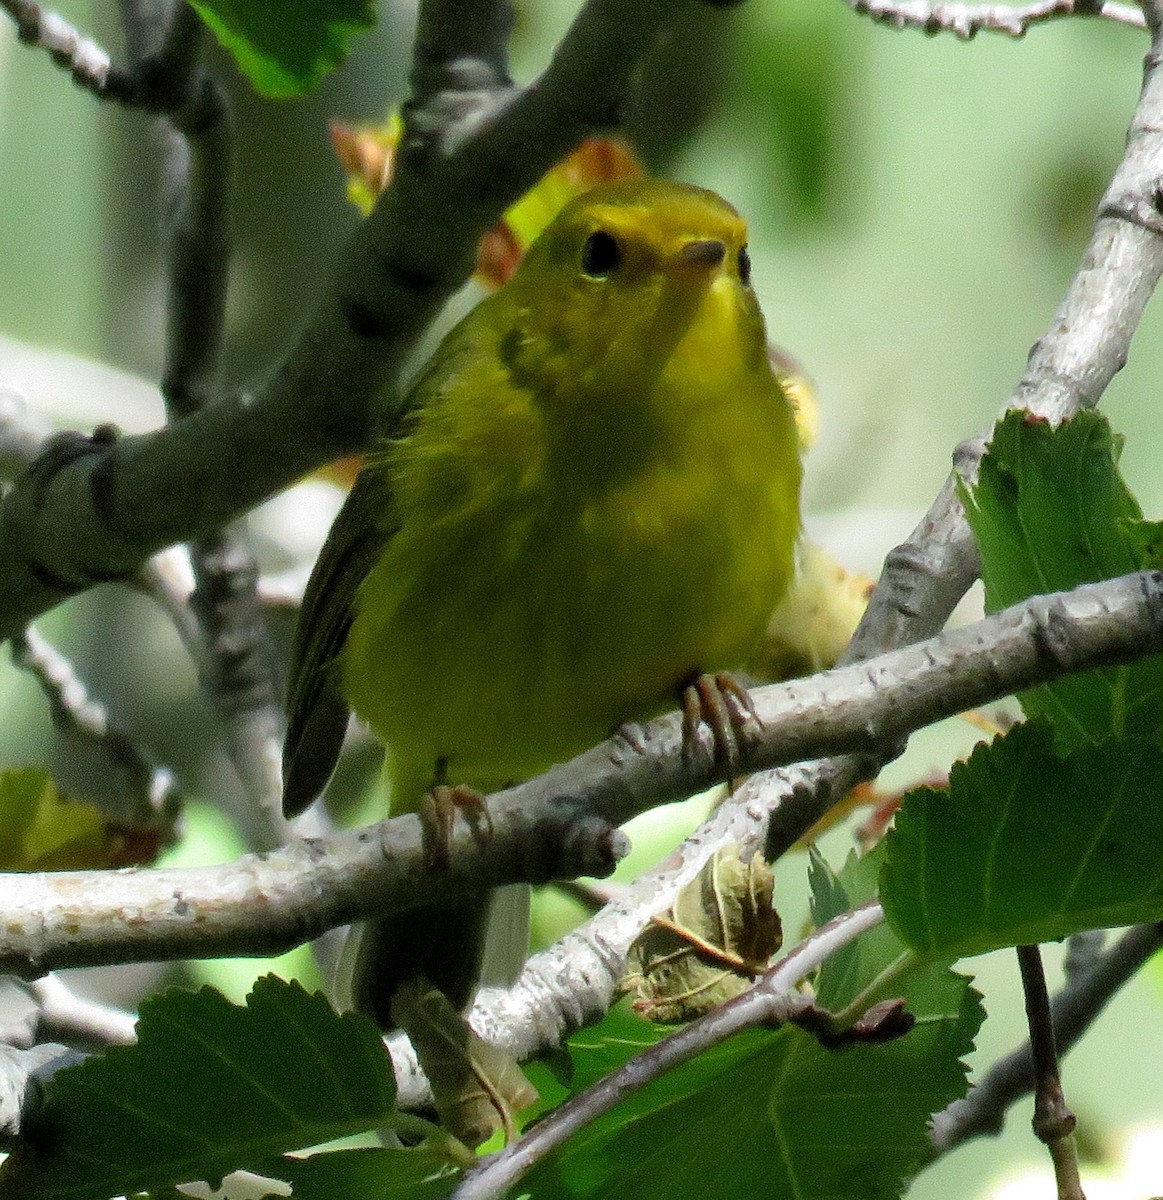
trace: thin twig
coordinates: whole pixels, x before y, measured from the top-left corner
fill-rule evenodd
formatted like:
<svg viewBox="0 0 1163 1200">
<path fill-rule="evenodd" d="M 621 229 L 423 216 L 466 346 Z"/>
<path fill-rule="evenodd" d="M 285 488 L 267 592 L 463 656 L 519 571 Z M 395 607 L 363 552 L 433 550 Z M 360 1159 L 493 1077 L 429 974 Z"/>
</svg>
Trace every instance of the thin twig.
<svg viewBox="0 0 1163 1200">
<path fill-rule="evenodd" d="M 114 67 L 108 53 L 94 42 L 82 35 L 56 13 L 43 11 L 33 0 L 0 0 L 0 5 L 15 21 L 20 42 L 47 50 L 55 63 L 69 70 L 73 80 L 78 86 L 101 98 L 114 100 L 129 105 L 137 103 L 138 86 L 131 74 Z"/>
<path fill-rule="evenodd" d="M 169 26 L 169 33 L 154 55 L 138 59 L 130 69 L 117 67 L 103 48 L 82 34 L 56 13 L 44 11 L 34 0 L 0 0 L 0 5 L 16 23 L 18 39 L 23 43 L 46 50 L 56 64 L 69 70 L 74 83 L 98 98 L 153 112 L 173 111 L 175 104 L 171 63 L 185 55 L 188 43 L 200 26 L 200 19 L 183 3 L 176 4 L 174 19 Z M 126 39 L 132 47 L 136 40 L 131 37 Z"/>
<path fill-rule="evenodd" d="M 235 687 L 225 688 L 219 693 L 224 704 L 223 716 L 231 757 L 252 801 L 238 818 L 251 844 L 283 843 L 287 838 L 280 815 L 263 804 L 262 796 L 277 807 L 280 787 L 280 723 L 277 712 L 259 705 L 234 714 L 229 704 L 234 695 L 248 693 L 240 684 L 247 678 L 242 668 L 249 657 L 247 653 L 233 675 Z M 217 668 L 210 655 L 210 648 L 190 601 L 196 586 L 189 548 L 177 545 L 152 557 L 135 576 L 134 585 L 157 604 L 170 620 L 202 679 L 213 678 Z M 324 837 L 334 829 L 325 807 L 315 804 L 293 822 L 295 834 L 302 837 Z M 237 576 L 227 571 L 221 578 L 229 580 Z M 229 641 L 220 650 L 229 655 Z"/>
<path fill-rule="evenodd" d="M 743 994 L 676 1030 L 556 1109 L 518 1141 L 469 1170 L 453 1195 L 453 1200 L 490 1200 L 505 1196 L 523 1175 L 576 1132 L 652 1081 L 740 1031 L 761 1025 L 773 1030 L 811 1007 L 810 994 L 798 990 L 798 985 L 833 954 L 884 919 L 879 903 L 871 902 L 831 920 L 800 943 Z"/>
<path fill-rule="evenodd" d="M 844 0 L 855 12 L 897 29 L 916 28 L 929 35 L 950 31 L 962 40 L 970 40 L 982 31 L 999 33 L 1015 38 L 1021 38 L 1035 25 L 1066 17 L 1097 17 L 1142 29 L 1146 26 L 1143 13 L 1136 7 L 1107 0 L 1040 0 L 1022 5 L 994 4 L 933 3 L 928 0 Z"/>
<path fill-rule="evenodd" d="M 1089 969 L 1070 980 L 1051 1002 L 1051 1014 L 1060 1053 L 1065 1054 L 1092 1025 L 1112 998 L 1163 945 L 1163 922 L 1135 927 L 1124 934 L 1114 946 L 1099 957 Z M 934 1158 L 978 1136 L 999 1134 L 1003 1129 L 1005 1112 L 1016 1101 L 1033 1090 L 1034 1074 L 1031 1048 L 1028 1043 L 996 1062 L 965 1098 L 955 1102 L 934 1118 L 931 1136 Z"/>
<path fill-rule="evenodd" d="M 35 1019 L 35 1037 L 38 1042 L 51 1041 L 85 1049 L 96 1049 L 113 1045 L 128 1045 L 136 1041 L 136 1017 L 131 1013 L 80 996 L 55 974 L 50 974 L 25 985 L 37 1004 Z"/>
<path fill-rule="evenodd" d="M 182 805 L 181 793 L 171 771 L 155 763 L 145 750 L 130 736 L 111 721 L 104 706 L 92 698 L 68 660 L 32 627 L 12 640 L 13 664 L 33 676 L 48 700 L 53 721 L 59 731 L 98 749 L 105 759 L 128 779 L 131 804 L 111 814 L 119 825 L 150 835 L 163 844 L 172 840 Z"/>
<path fill-rule="evenodd" d="M 201 657 L 201 684 L 214 705 L 225 730 L 229 754 L 253 808 L 248 826 L 260 847 L 281 844 L 291 835 L 282 814 L 281 754 L 283 723 L 274 677 L 266 627 L 255 589 L 259 571 L 239 529 L 226 529 L 216 536 L 204 537 L 193 543 L 191 556 L 198 584 L 190 600 L 201 627 L 207 652 Z"/>
<path fill-rule="evenodd" d="M 1080 1181 L 1077 1154 L 1073 1139 L 1076 1117 L 1067 1105 L 1062 1088 L 1051 1008 L 1040 949 L 1037 945 L 1022 945 L 1016 949 L 1024 993 L 1035 1083 L 1035 1107 L 1032 1125 L 1036 1136 L 1048 1147 L 1054 1167 L 1059 1200 L 1085 1200 Z"/>
</svg>

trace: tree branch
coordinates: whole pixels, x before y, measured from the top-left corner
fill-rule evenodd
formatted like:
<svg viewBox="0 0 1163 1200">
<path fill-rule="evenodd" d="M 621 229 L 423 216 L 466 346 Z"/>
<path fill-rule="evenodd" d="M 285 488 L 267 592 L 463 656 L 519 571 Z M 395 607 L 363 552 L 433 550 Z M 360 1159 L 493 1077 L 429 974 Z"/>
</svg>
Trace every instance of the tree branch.
<svg viewBox="0 0 1163 1200">
<path fill-rule="evenodd" d="M 1132 928 L 1085 971 L 1072 978 L 1052 1000 L 1051 1014 L 1059 1050 L 1064 1055 L 1083 1036 L 1114 996 L 1163 945 L 1163 922 Z M 974 1084 L 968 1095 L 934 1117 L 930 1138 L 935 1158 L 976 1137 L 1001 1133 L 1006 1111 L 1014 1102 L 1032 1091 L 1035 1082 L 1032 1051 L 1028 1042 L 995 1063 L 980 1081 Z"/>
<path fill-rule="evenodd" d="M 131 75 L 114 67 L 107 52 L 91 40 L 83 36 L 56 13 L 45 12 L 32 0 L 0 0 L 0 5 L 16 22 L 18 39 L 25 44 L 47 50 L 57 65 L 67 68 L 77 85 L 97 96 L 129 104 L 134 102 L 135 84 Z"/>
<path fill-rule="evenodd" d="M 616 827 L 637 813 L 714 785 L 719 771 L 709 737 L 684 753 L 681 715 L 674 713 L 623 733 L 535 780 L 497 794 L 488 803 L 494 832 L 484 840 L 462 821 L 453 832 L 447 869 L 432 869 L 422 842 L 422 821 L 414 813 L 324 839 L 303 840 L 266 856 L 247 856 L 230 865 L 210 868 L 12 875 L 5 879 L 5 923 L 0 935 L 0 971 L 31 978 L 58 967 L 227 955 L 264 955 L 287 949 L 330 928 L 386 910 L 399 911 L 459 892 L 467 880 L 497 884 L 609 873 L 625 845 Z M 753 697 L 759 723 L 739 748 L 743 770 L 755 770 L 837 749 L 889 756 L 912 728 L 1071 670 L 1132 660 L 1163 648 L 1163 573 L 1145 572 L 1030 601 L 920 645 L 803 681 L 756 690 Z M 628 890 L 615 904 L 618 936 L 595 938 L 593 923 L 578 936 L 596 949 L 601 965 L 584 992 L 607 1004 L 632 937 L 678 881 L 673 870 Z M 750 807 L 751 839 L 766 813 L 744 786 L 734 800 Z M 631 907 L 652 889 L 653 908 L 644 912 Z M 726 805 L 715 821 L 731 823 L 740 810 Z M 549 1006 L 543 999 L 539 1021 L 547 1029 Z M 713 851 L 715 844 L 699 844 L 699 857 Z M 564 986 L 560 970 L 552 981 L 555 992 Z"/>
<path fill-rule="evenodd" d="M 1058 422 L 1097 403 L 1109 382 L 1126 361 L 1133 335 L 1163 270 L 1163 220 L 1159 216 L 1163 181 L 1163 75 L 1159 70 L 1159 0 L 1147 0 L 1144 10 L 1152 36 L 1152 49 L 1146 58 L 1143 88 L 1130 125 L 1125 152 L 1102 201 L 1090 243 L 1059 310 L 1046 333 L 1032 346 L 1026 369 L 1007 405 Z M 939 630 L 980 572 L 977 550 L 957 494 L 958 480 L 974 481 L 989 433 L 965 441 L 954 453 L 954 472 L 908 540 L 889 553 L 869 605 L 842 662 L 859 661 L 932 635 Z M 799 781 L 798 791 L 776 804 L 768 853 L 793 844 L 827 811 L 827 786 L 816 799 L 810 778 Z M 778 792 L 784 784 L 775 777 L 766 786 Z M 839 764 L 827 764 L 825 771 L 831 776 Z"/>
<path fill-rule="evenodd" d="M 1067 1105 L 1062 1088 L 1051 1008 L 1040 949 L 1037 945 L 1023 945 L 1016 948 L 1021 975 L 1030 1037 L 1031 1055 L 1035 1081 L 1035 1108 L 1032 1123 L 1035 1134 L 1049 1149 L 1055 1172 L 1059 1200 L 1084 1200 L 1079 1177 L 1077 1154 L 1073 1139 L 1076 1117 Z"/>
<path fill-rule="evenodd" d="M 69 1046 L 91 1049 L 113 1045 L 131 1045 L 136 1039 L 136 1018 L 133 1014 L 82 997 L 73 992 L 57 975 L 49 974 L 27 985 L 29 993 L 36 1002 L 33 1025 L 35 1043 L 59 1041 Z"/>
<path fill-rule="evenodd" d="M 517 983 L 508 991 L 480 993 L 468 1021 L 481 1036 L 522 1060 L 557 1045 L 578 1028 L 602 1017 L 611 1005 L 630 944 L 652 917 L 670 906 L 680 888 L 696 876 L 719 846 L 737 842 L 743 855 L 761 849 L 768 823 L 783 795 L 796 795 L 804 788 L 837 804 L 859 780 L 875 776 L 882 762 L 875 757 L 850 755 L 787 768 L 745 781 L 661 864 L 622 889 L 596 916 L 528 960 Z M 409 1045 L 401 1038 L 389 1040 L 402 1108 L 426 1104 L 426 1085 Z"/>
<path fill-rule="evenodd" d="M 1142 93 L 1131 122 L 1124 155 L 1101 202 L 1093 234 L 1079 268 L 1049 329 L 1031 348 L 1026 369 L 1007 405 L 1058 423 L 1081 409 L 1095 407 L 1112 378 L 1125 365 L 1134 333 L 1163 270 L 1163 218 L 1159 216 L 1160 188 L 1163 184 L 1163 78 L 1153 54 L 1147 60 Z M 963 443 L 955 453 L 954 472 L 909 540 L 890 553 L 868 609 L 846 657 L 848 661 L 931 635 L 944 621 L 978 574 L 977 552 L 956 493 L 958 476 L 972 482 L 989 437 L 987 433 Z"/>
<path fill-rule="evenodd" d="M 127 42 L 135 60 L 130 70 L 116 67 L 104 49 L 80 33 L 56 13 L 46 12 L 33 0 L 0 0 L 0 6 L 15 20 L 19 41 L 47 50 L 56 64 L 69 70 L 75 84 L 99 98 L 154 112 L 172 111 L 174 104 L 171 86 L 174 81 L 172 63 L 186 56 L 191 40 L 197 37 L 201 23 L 191 8 L 186 14 L 179 11 L 189 7 L 183 3 L 174 4 L 173 20 L 168 22 L 168 33 L 154 53 L 146 53 L 147 40 L 133 36 L 137 29 L 127 29 Z M 134 24 L 141 25 L 142 6 L 123 3 L 123 12 L 135 17 Z"/>
<path fill-rule="evenodd" d="M 719 845 L 738 841 L 744 853 L 761 848 L 772 862 L 857 782 L 875 775 L 890 751 L 878 754 L 832 758 L 752 775 L 656 870 L 643 874 L 595 917 L 567 934 L 556 945 L 530 959 L 515 987 L 502 994 L 481 995 L 469 1020 L 478 1033 L 522 1059 L 557 1044 L 574 1029 L 603 1015 L 610 1005 L 631 942 L 652 915 L 668 907 L 680 887 L 694 877 Z M 392 1051 L 403 1104 L 423 1104 L 423 1086 L 407 1044 L 393 1044 Z M 766 698 L 786 694 L 783 687 L 754 692 L 765 725 L 764 738 L 791 732 Z M 857 726 L 869 713 L 858 714 L 851 695 L 834 692 L 834 717 L 851 718 Z M 865 675 L 867 683 L 880 678 L 880 667 L 899 660 L 891 654 L 866 665 L 843 669 Z M 954 635 L 972 637 L 979 624 L 911 648 L 923 658 Z M 841 677 L 839 670 L 787 687 L 807 703 L 806 689 Z M 928 679 L 938 691 L 958 668 L 933 660 L 935 672 Z M 786 756 L 801 759 L 818 752 L 805 744 L 793 751 Z M 889 740 L 899 736 L 881 725 L 881 733 Z"/>
<path fill-rule="evenodd" d="M 1145 28 L 1144 14 L 1138 8 L 1108 0 L 1039 0 L 1023 5 L 944 3 L 927 0 L 844 0 L 854 12 L 897 29 L 916 28 L 929 35 L 950 31 L 963 40 L 970 40 L 982 31 L 1001 33 L 1014 38 L 1022 37 L 1034 25 L 1065 17 L 1080 16 L 1098 17 L 1138 28 Z"/>
<path fill-rule="evenodd" d="M 127 779 L 130 804 L 110 814 L 117 823 L 137 832 L 147 832 L 166 844 L 173 840 L 173 831 L 182 807 L 182 796 L 171 771 L 154 763 L 148 754 L 127 733 L 111 722 L 104 706 L 91 698 L 84 683 L 76 674 L 70 662 L 32 627 L 12 640 L 13 664 L 33 676 L 48 700 L 54 726 L 65 735 L 93 746 Z"/>
<path fill-rule="evenodd" d="M 161 389 L 171 424 L 220 400 L 220 369 L 230 259 L 231 123 L 225 91 L 204 71 L 201 54 L 204 26 L 188 3 L 124 1 L 121 14 L 136 67 L 154 57 L 154 87 L 170 98 L 163 123 L 165 157 L 163 239 L 166 253 L 167 301 L 166 341 Z M 280 844 L 289 836 L 281 810 L 280 754 L 283 723 L 262 609 L 256 594 L 258 569 L 242 527 L 226 526 L 195 539 L 189 548 L 195 586 L 188 600 L 200 629 L 199 652 L 195 654 L 201 684 L 225 731 L 229 755 L 252 806 L 241 822 L 259 848 Z M 152 42 L 159 41 L 163 49 L 154 55 Z"/>
</svg>

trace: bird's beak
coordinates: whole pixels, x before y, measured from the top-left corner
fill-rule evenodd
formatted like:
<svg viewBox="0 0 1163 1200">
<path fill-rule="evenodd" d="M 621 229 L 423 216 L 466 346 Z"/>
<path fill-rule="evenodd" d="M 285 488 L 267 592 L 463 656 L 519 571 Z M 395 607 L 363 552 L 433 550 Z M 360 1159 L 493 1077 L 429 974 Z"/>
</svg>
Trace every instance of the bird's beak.
<svg viewBox="0 0 1163 1200">
<path fill-rule="evenodd" d="M 726 245 L 723 241 L 707 239 L 689 242 L 680 249 L 676 257 L 679 267 L 684 270 L 699 269 L 710 270 L 720 265 L 726 257 Z"/>
</svg>

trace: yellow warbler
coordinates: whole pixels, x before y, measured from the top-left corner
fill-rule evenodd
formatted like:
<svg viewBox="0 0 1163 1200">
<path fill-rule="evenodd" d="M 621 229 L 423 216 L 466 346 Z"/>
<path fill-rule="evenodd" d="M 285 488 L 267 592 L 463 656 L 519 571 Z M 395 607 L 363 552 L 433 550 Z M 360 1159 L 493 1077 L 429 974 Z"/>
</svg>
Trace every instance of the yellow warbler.
<svg viewBox="0 0 1163 1200">
<path fill-rule="evenodd" d="M 705 190 L 663 181 L 633 180 L 599 187 L 569 203 L 529 250 L 513 278 L 449 332 L 414 383 L 401 435 L 369 458 L 330 533 L 305 595 L 290 680 L 290 725 L 284 759 L 287 811 L 298 812 L 322 789 L 334 764 L 350 708 L 383 740 L 391 812 L 414 810 L 436 780 L 489 789 L 540 771 L 592 745 L 625 721 L 650 716 L 670 706 L 695 673 L 742 666 L 790 579 L 798 527 L 799 458 L 792 412 L 768 361 L 764 323 L 751 287 L 745 223 L 727 202 Z M 386 991 L 420 970 L 459 1004 L 470 994 L 484 905 L 478 893 L 447 908 L 401 914 L 381 985 Z"/>
</svg>

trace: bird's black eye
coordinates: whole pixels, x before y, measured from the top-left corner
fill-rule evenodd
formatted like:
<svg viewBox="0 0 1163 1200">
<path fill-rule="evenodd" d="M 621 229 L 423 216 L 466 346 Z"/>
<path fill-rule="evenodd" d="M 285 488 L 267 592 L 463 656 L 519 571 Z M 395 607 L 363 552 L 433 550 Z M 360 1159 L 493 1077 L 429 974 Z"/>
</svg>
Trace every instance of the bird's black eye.
<svg viewBox="0 0 1163 1200">
<path fill-rule="evenodd" d="M 746 246 L 740 249 L 738 256 L 738 271 L 741 282 L 745 285 L 749 285 L 751 277 L 751 262 L 748 250 Z"/>
<path fill-rule="evenodd" d="M 590 235 L 584 243 L 581 260 L 582 272 L 594 278 L 605 278 L 618 268 L 622 259 L 622 252 L 618 241 L 606 231 L 598 230 Z"/>
</svg>

